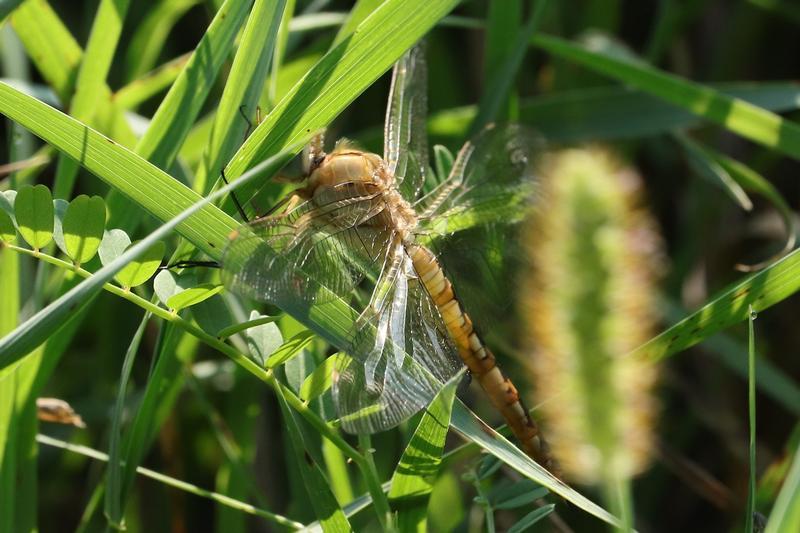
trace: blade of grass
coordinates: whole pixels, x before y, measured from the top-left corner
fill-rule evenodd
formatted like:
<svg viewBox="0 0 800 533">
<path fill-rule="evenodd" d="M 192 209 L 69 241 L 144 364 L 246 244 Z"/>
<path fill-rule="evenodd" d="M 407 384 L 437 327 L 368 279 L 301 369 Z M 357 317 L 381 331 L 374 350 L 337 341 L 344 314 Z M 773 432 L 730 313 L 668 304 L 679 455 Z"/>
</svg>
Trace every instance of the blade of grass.
<svg viewBox="0 0 800 533">
<path fill-rule="evenodd" d="M 206 183 L 211 176 L 216 177 L 236 150 L 246 132 L 247 123 L 242 116 L 240 109 L 247 113 L 254 111 L 270 65 L 286 0 L 256 0 L 247 22 L 216 112 L 205 154 L 195 179 L 194 189 L 205 194 L 208 189 Z"/>
<path fill-rule="evenodd" d="M 109 462 L 106 475 L 106 487 L 104 507 L 105 515 L 113 529 L 124 529 L 124 508 L 122 500 L 122 480 L 123 468 L 120 461 L 121 453 L 120 447 L 121 435 L 121 425 L 124 414 L 125 400 L 133 366 L 146 326 L 151 317 L 150 313 L 145 313 L 128 347 L 123 361 L 120 378 L 118 384 L 116 401 L 112 415 L 112 425 L 109 440 Z"/>
<path fill-rule="evenodd" d="M 350 531 L 351 527 L 347 519 L 332 493 L 319 465 L 309 453 L 293 410 L 289 408 L 281 389 L 276 389 L 277 396 L 285 424 L 291 440 L 295 460 L 303 478 L 305 487 L 308 492 L 309 500 L 322 526 L 325 531 Z M 384 520 L 380 523 L 385 525 Z"/>
<path fill-rule="evenodd" d="M 401 531 L 422 531 L 426 529 L 428 502 L 441 465 L 441 458 L 449 426 L 455 392 L 458 380 L 453 380 L 436 396 L 428 407 L 402 455 L 393 475 L 391 486 L 388 496 L 392 507 L 398 514 L 398 524 Z"/>
<path fill-rule="evenodd" d="M 488 124 L 496 119 L 503 103 L 508 101 L 512 87 L 527 51 L 529 42 L 538 27 L 547 5 L 547 0 L 537 0 L 531 4 L 529 19 L 519 32 L 510 49 L 504 51 L 503 58 L 499 65 L 491 69 L 487 69 L 488 78 L 478 106 L 478 113 L 472 122 L 468 131 L 467 138 L 471 138 Z M 501 10 L 506 11 L 506 6 L 502 6 Z M 498 31 L 510 31 L 502 28 Z"/>
<path fill-rule="evenodd" d="M 660 134 L 674 129 L 695 127 L 703 122 L 698 116 L 640 91 L 622 87 L 602 87 L 570 90 L 523 100 L 520 106 L 520 114 L 522 122 L 529 124 L 545 135 L 547 139 L 556 142 L 569 142 L 605 139 L 627 139 Z M 744 83 L 735 83 L 712 85 L 715 90 L 776 112 L 781 112 L 796 109 L 800 106 L 800 85 L 793 82 L 771 82 L 762 84 Z M 463 133 L 477 113 L 475 106 L 467 106 L 433 113 L 429 118 L 429 131 L 437 140 L 452 139 L 454 144 L 463 138 Z"/>
<path fill-rule="evenodd" d="M 363 91 L 392 66 L 395 61 L 457 4 L 457 0 L 386 0 L 360 23 L 357 30 L 333 47 L 315 66 L 273 109 L 240 148 L 224 171 L 232 181 L 265 156 L 288 145 L 305 144 L 320 130 L 326 126 Z M 254 191 L 254 187 L 245 187 L 241 192 L 242 197 L 249 198 Z M 226 204 L 226 210 L 233 207 Z"/>
<path fill-rule="evenodd" d="M 776 500 L 767 522 L 765 533 L 779 533 L 795 531 L 800 527 L 800 446 L 796 451 L 789 471 L 783 483 L 783 486 Z"/>
<path fill-rule="evenodd" d="M 142 103 L 170 86 L 184 69 L 187 62 L 192 54 L 187 53 L 170 60 L 151 71 L 132 81 L 115 92 L 113 96 L 114 102 L 123 109 L 134 110 Z"/>
<path fill-rule="evenodd" d="M 143 467 L 137 467 L 136 472 L 144 476 L 191 494 L 201 497 L 206 498 L 248 514 L 254 515 L 294 530 L 301 529 L 304 525 L 279 515 L 230 498 L 225 495 L 206 490 L 194 485 Z M 109 458 L 106 454 L 86 446 L 73 444 L 41 434 L 36 437 L 38 443 L 59 448 L 91 458 L 99 461 L 108 462 Z"/>
<path fill-rule="evenodd" d="M 452 427 L 465 438 L 500 459 L 526 477 L 535 481 L 548 489 L 552 492 L 561 496 L 586 512 L 614 526 L 619 526 L 619 520 L 559 480 L 527 456 L 522 453 L 505 438 L 483 422 L 459 400 L 454 405 L 451 421 Z"/>
<path fill-rule="evenodd" d="M 531 40 L 532 44 L 550 53 L 577 63 L 592 70 L 616 79 L 674 104 L 761 145 L 774 149 L 789 157 L 800 160 L 800 126 L 769 111 L 740 99 L 728 96 L 708 86 L 693 82 L 651 67 L 643 62 L 628 60 L 606 54 L 602 49 L 595 50 L 552 36 L 537 34 Z"/>
<path fill-rule="evenodd" d="M 136 145 L 135 152 L 160 168 L 169 169 L 206 99 L 222 63 L 227 59 L 235 38 L 249 11 L 253 1 L 226 0 L 215 16 L 186 65 L 157 109 L 146 133 Z M 131 232 L 137 225 L 141 213 L 116 190 L 112 190 L 107 199 L 110 214 L 109 225 Z"/>
<path fill-rule="evenodd" d="M 777 262 L 763 270 L 747 277 L 724 290 L 716 297 L 696 311 L 633 351 L 630 355 L 658 360 L 679 352 L 732 325 L 747 319 L 750 315 L 750 305 L 757 314 L 800 290 L 800 250 L 796 250 Z"/>
<path fill-rule="evenodd" d="M 145 19 L 139 23 L 127 49 L 126 64 L 127 79 L 132 80 L 141 76 L 155 65 L 161 52 L 164 48 L 164 44 L 175 23 L 191 8 L 200 3 L 200 0 L 163 0 L 148 10 Z"/>
<path fill-rule="evenodd" d="M 78 70 L 75 91 L 70 107 L 70 114 L 85 123 L 92 125 L 96 109 L 97 102 L 103 94 L 105 83 L 117 45 L 128 6 L 128 0 L 101 0 L 92 27 L 88 42 Z M 59 157 L 53 189 L 54 197 L 66 199 L 70 198 L 79 167 L 77 162 L 62 154 Z"/>
<path fill-rule="evenodd" d="M 750 315 L 748 321 L 748 401 L 749 427 L 749 471 L 748 496 L 746 510 L 746 520 L 745 531 L 752 532 L 754 523 L 756 490 L 756 393 L 755 342 L 754 325 L 755 315 L 751 305 L 749 309 Z"/>
</svg>

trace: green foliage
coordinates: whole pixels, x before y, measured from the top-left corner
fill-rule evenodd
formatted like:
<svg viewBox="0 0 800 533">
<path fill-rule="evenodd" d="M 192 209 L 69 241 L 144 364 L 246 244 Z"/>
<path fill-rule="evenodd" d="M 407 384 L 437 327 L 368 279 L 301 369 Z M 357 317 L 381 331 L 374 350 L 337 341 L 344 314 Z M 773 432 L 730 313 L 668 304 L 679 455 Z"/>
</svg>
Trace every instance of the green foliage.
<svg viewBox="0 0 800 533">
<path fill-rule="evenodd" d="M 492 120 L 517 120 L 537 129 L 550 143 L 611 140 L 646 173 L 649 193 L 669 240 L 671 270 L 664 291 L 669 301 L 690 300 L 697 311 L 677 313 L 670 326 L 629 355 L 672 365 L 662 391 L 668 420 L 658 426 L 667 458 L 681 452 L 708 476 L 725 469 L 733 481 L 720 512 L 660 464 L 636 483 L 637 525 L 661 516 L 675 529 L 694 522 L 712 529 L 757 519 L 743 504 L 746 467 L 753 475 L 748 494 L 772 531 L 797 530 L 798 462 L 781 409 L 797 415 L 799 387 L 792 373 L 793 333 L 781 316 L 795 316 L 798 271 L 794 240 L 794 162 L 800 155 L 800 133 L 796 121 L 800 90 L 786 75 L 791 45 L 779 40 L 798 20 L 789 2 L 748 1 L 704 10 L 710 3 L 668 2 L 652 10 L 617 2 L 522 2 L 495 3 L 448 0 L 359 0 L 355 5 L 297 0 L 166 0 L 146 6 L 124 0 L 89 2 L 81 12 L 61 0 L 3 1 L 0 12 L 5 19 L 0 107 L 8 125 L 0 193 L 0 530 L 60 529 L 83 509 L 79 530 L 92 531 L 124 526 L 134 532 L 169 524 L 186 530 L 211 529 L 209 500 L 218 506 L 216 530 L 245 531 L 254 516 L 271 528 L 340 530 L 423 529 L 549 530 L 561 519 L 577 530 L 604 530 L 618 520 L 580 492 L 550 475 L 486 423 L 497 421 L 484 400 L 473 400 L 480 419 L 447 386 L 413 425 L 354 444 L 338 430 L 331 394 L 337 363 L 349 345 L 358 310 L 346 299 L 263 308 L 224 292 L 215 270 L 162 268 L 180 261 L 218 261 L 237 222 L 226 191 L 204 200 L 224 166 L 248 212 L 262 215 L 289 186 L 268 179 L 325 126 L 365 147 L 380 147 L 386 97 L 384 73 L 418 39 L 429 33 L 433 187 L 448 174 L 468 132 Z M 506 311 L 496 316 L 469 310 L 509 375 L 525 395 L 524 371 L 507 363 L 519 344 L 509 331 L 520 331 L 505 294 Z M 68 398 L 90 423 L 85 431 L 37 424 L 34 400 L 46 394 Z M 483 224 L 522 219 L 521 211 L 488 203 L 453 217 L 452 227 L 471 237 Z M 770 397 L 748 446 L 744 398 L 754 416 L 758 390 Z M 759 313 L 759 351 L 748 350 L 741 323 L 751 318 L 750 308 Z M 624 21 L 635 16 L 651 23 L 634 33 Z M 663 517 L 663 501 L 680 500 L 674 516 Z M 696 28 L 726 28 L 697 42 Z M 461 448 L 446 439 L 450 427 L 467 442 Z M 762 473 L 764 457 L 787 455 Z M 110 462 L 104 471 L 89 466 L 84 458 Z M 731 267 L 759 271 L 740 280 Z M 35 147 L 22 126 L 47 143 Z M 63 448 L 64 461 L 46 447 Z M 108 455 L 77 443 L 108 448 Z M 135 484 L 136 473 L 152 479 Z"/>
</svg>

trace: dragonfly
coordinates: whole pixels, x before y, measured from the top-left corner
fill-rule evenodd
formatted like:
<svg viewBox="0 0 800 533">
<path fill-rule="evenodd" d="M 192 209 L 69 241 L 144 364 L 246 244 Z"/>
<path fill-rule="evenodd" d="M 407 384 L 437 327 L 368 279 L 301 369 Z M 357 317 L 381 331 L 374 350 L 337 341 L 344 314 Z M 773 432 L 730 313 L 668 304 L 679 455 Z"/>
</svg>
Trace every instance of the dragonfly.
<svg viewBox="0 0 800 533">
<path fill-rule="evenodd" d="M 426 125 L 427 74 L 423 45 L 416 45 L 394 65 L 385 122 L 383 156 L 362 151 L 346 140 L 339 141 L 330 153 L 325 153 L 321 137 L 316 138 L 305 151 L 305 183 L 285 197 L 270 213 L 235 231 L 222 256 L 222 282 L 235 293 L 283 307 L 320 304 L 333 297 L 351 301 L 353 293 L 364 283 L 371 291 L 369 300 L 355 321 L 333 374 L 333 399 L 342 428 L 351 433 L 373 433 L 392 428 L 424 408 L 449 380 L 459 379 L 465 366 L 507 422 L 525 452 L 548 469 L 554 466 L 549 450 L 511 380 L 499 368 L 495 357 L 481 338 L 431 245 L 439 238 L 445 240 L 460 229 L 480 222 L 486 212 L 510 218 L 535 190 L 534 158 L 540 139 L 519 125 L 491 126 L 461 148 L 446 176 L 435 176 L 429 165 Z"/>
</svg>

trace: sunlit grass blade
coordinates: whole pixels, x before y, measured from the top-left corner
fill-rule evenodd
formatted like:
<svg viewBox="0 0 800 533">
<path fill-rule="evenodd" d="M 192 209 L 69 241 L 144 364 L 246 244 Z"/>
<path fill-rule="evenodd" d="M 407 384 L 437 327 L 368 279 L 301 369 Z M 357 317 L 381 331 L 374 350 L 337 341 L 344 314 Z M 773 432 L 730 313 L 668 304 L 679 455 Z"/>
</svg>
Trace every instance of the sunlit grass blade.
<svg viewBox="0 0 800 533">
<path fill-rule="evenodd" d="M 749 426 L 749 461 L 748 484 L 748 494 L 746 510 L 745 531 L 753 531 L 753 525 L 755 511 L 756 489 L 756 387 L 755 344 L 754 321 L 756 317 L 753 312 L 751 306 L 748 324 L 749 339 L 748 344 L 748 404 Z"/>
<path fill-rule="evenodd" d="M 336 501 L 317 461 L 310 455 L 294 412 L 289 407 L 282 393 L 277 389 L 277 395 L 286 428 L 290 437 L 294 458 L 303 478 L 311 506 L 325 531 L 350 531 L 351 527 L 346 516 Z"/>
<path fill-rule="evenodd" d="M 386 0 L 358 25 L 358 30 L 333 47 L 291 91 L 281 100 L 244 143 L 225 170 L 228 179 L 234 179 L 268 154 L 281 150 L 289 145 L 301 145 L 307 143 L 313 135 L 326 126 L 363 91 L 392 66 L 395 61 L 457 4 L 457 0 Z M 242 197 L 251 197 L 254 188 L 244 188 Z"/>
<path fill-rule="evenodd" d="M 239 146 L 248 127 L 247 115 L 255 117 L 257 103 L 269 69 L 286 0 L 256 0 L 245 27 L 214 118 L 202 163 L 197 173 L 194 189 L 202 193 L 206 192 L 213 181 Z"/>
<path fill-rule="evenodd" d="M 783 483 L 783 486 L 776 500 L 767 522 L 765 533 L 779 533 L 795 531 L 800 528 L 800 446 L 795 452 L 793 461 L 789 471 Z"/>
<path fill-rule="evenodd" d="M 175 23 L 192 7 L 199 4 L 201 0 L 162 0 L 156 5 L 148 9 L 146 17 L 139 23 L 126 51 L 126 69 L 127 79 L 131 80 L 141 76 L 155 65 L 159 55 L 164 48 L 164 44 Z"/>
<path fill-rule="evenodd" d="M 149 313 L 145 313 L 129 345 L 124 357 L 118 385 L 117 395 L 112 418 L 112 424 L 109 441 L 109 463 L 106 475 L 106 489 L 104 509 L 107 518 L 111 526 L 116 529 L 124 529 L 124 505 L 122 499 L 122 480 L 123 468 L 120 462 L 121 454 L 120 446 L 121 436 L 121 424 L 124 417 L 124 409 L 128 385 L 136 356 L 147 324 L 151 316 Z"/>
<path fill-rule="evenodd" d="M 401 531 L 421 531 L 425 529 L 428 503 L 441 463 L 441 457 L 448 430 L 457 381 L 453 380 L 442 389 L 427 407 L 393 474 L 391 488 L 388 495 L 390 503 L 398 514 L 398 524 Z"/>
<path fill-rule="evenodd" d="M 522 100 L 520 104 L 520 115 L 521 121 L 534 127 L 549 140 L 555 142 L 569 142 L 606 139 L 629 139 L 660 134 L 676 129 L 695 127 L 702 123 L 702 119 L 691 113 L 641 91 L 620 87 L 601 87 L 585 89 L 574 89 Z M 776 112 L 797 109 L 800 104 L 800 86 L 793 82 L 766 82 L 762 84 L 750 83 L 734 83 L 710 85 L 715 90 Z M 438 140 L 451 139 L 454 144 L 461 141 L 464 132 L 477 113 L 477 106 L 467 106 L 433 113 L 429 118 L 429 132 Z"/>
<path fill-rule="evenodd" d="M 608 512 L 556 478 L 513 445 L 504 437 L 485 424 L 459 400 L 454 405 L 451 421 L 452 427 L 464 437 L 489 453 L 497 457 L 524 476 L 535 481 L 552 492 L 559 495 L 584 511 L 612 525 L 619 525 L 618 520 Z"/>
<path fill-rule="evenodd" d="M 532 43 L 550 53 L 577 63 L 654 95 L 719 125 L 750 140 L 778 151 L 789 157 L 800 159 L 800 126 L 769 111 L 740 99 L 728 96 L 705 85 L 699 84 L 659 70 L 637 61 L 630 61 L 608 55 L 601 49 L 594 49 L 552 36 L 537 34 L 532 38 Z"/>
<path fill-rule="evenodd" d="M 659 359 L 670 356 L 698 343 L 713 334 L 748 318 L 750 314 L 749 307 L 759 313 L 800 290 L 800 250 L 796 250 L 779 261 L 761 271 L 733 284 L 696 311 L 633 351 L 631 356 Z"/>
<path fill-rule="evenodd" d="M 135 109 L 143 102 L 169 87 L 183 70 L 191 55 L 187 53 L 177 57 L 163 64 L 151 71 L 132 81 L 115 92 L 113 98 L 116 104 L 124 109 Z"/>
</svg>

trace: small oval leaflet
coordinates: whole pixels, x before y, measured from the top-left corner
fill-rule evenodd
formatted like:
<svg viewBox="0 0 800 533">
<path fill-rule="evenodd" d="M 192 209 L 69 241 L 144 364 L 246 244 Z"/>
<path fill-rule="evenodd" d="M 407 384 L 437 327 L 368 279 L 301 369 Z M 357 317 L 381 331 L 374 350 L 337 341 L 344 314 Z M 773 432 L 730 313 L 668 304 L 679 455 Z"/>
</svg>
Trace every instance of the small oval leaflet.
<svg viewBox="0 0 800 533">
<path fill-rule="evenodd" d="M 311 374 L 309 374 L 305 379 L 300 388 L 299 393 L 300 398 L 305 401 L 310 401 L 318 397 L 323 394 L 332 387 L 333 381 L 333 372 L 337 365 L 340 358 L 346 357 L 341 351 L 326 358 Z"/>
<path fill-rule="evenodd" d="M 131 243 L 131 239 L 126 232 L 120 229 L 112 229 L 104 232 L 104 235 L 99 247 L 98 251 L 102 265 L 106 265 L 110 263 L 115 259 L 120 256 Z"/>
<path fill-rule="evenodd" d="M 103 199 L 98 196 L 89 197 L 85 195 L 80 195 L 71 202 L 67 208 L 63 221 L 64 242 L 68 256 L 78 265 L 89 261 L 97 252 L 104 234 L 106 218 L 106 208 Z"/>
<path fill-rule="evenodd" d="M 16 240 L 16 230 L 12 221 L 8 214 L 4 211 L 0 209 L 0 238 L 3 242 L 12 243 Z"/>
<path fill-rule="evenodd" d="M 29 245 L 36 250 L 40 250 L 52 240 L 54 224 L 54 212 L 52 195 L 49 189 L 42 184 L 34 186 L 23 186 L 18 192 L 15 202 L 15 212 L 20 234 Z"/>
<path fill-rule="evenodd" d="M 217 294 L 223 290 L 224 286 L 211 283 L 205 283 L 182 291 L 175 294 L 167 299 L 166 306 L 170 309 L 176 312 L 183 309 L 199 303 Z"/>
<path fill-rule="evenodd" d="M 57 246 L 65 255 L 69 255 L 65 243 L 63 231 L 63 220 L 67 209 L 69 205 L 69 202 L 63 199 L 56 198 L 53 202 L 54 208 L 54 224 L 53 239 Z"/>
<path fill-rule="evenodd" d="M 283 349 L 283 337 L 280 330 L 274 322 L 270 322 L 249 328 L 245 332 L 245 336 L 252 358 L 262 366 L 268 366 L 267 362 L 277 350 Z M 256 311 L 252 311 L 249 320 L 252 321 L 263 317 Z M 292 338 L 287 344 L 292 342 Z"/>
<path fill-rule="evenodd" d="M 307 330 L 297 334 L 287 341 L 271 354 L 266 362 L 265 366 L 270 369 L 279 366 L 300 353 L 314 338 L 314 333 Z"/>
<path fill-rule="evenodd" d="M 135 287 L 144 283 L 156 272 L 160 265 L 165 251 L 165 243 L 158 241 L 135 260 L 124 267 L 114 278 L 124 287 L 129 288 Z"/>
<path fill-rule="evenodd" d="M 184 272 L 178 275 L 166 269 L 159 272 L 155 277 L 153 283 L 154 290 L 160 301 L 165 305 L 170 298 L 187 289 L 198 285 L 197 278 L 194 273 Z"/>
</svg>

